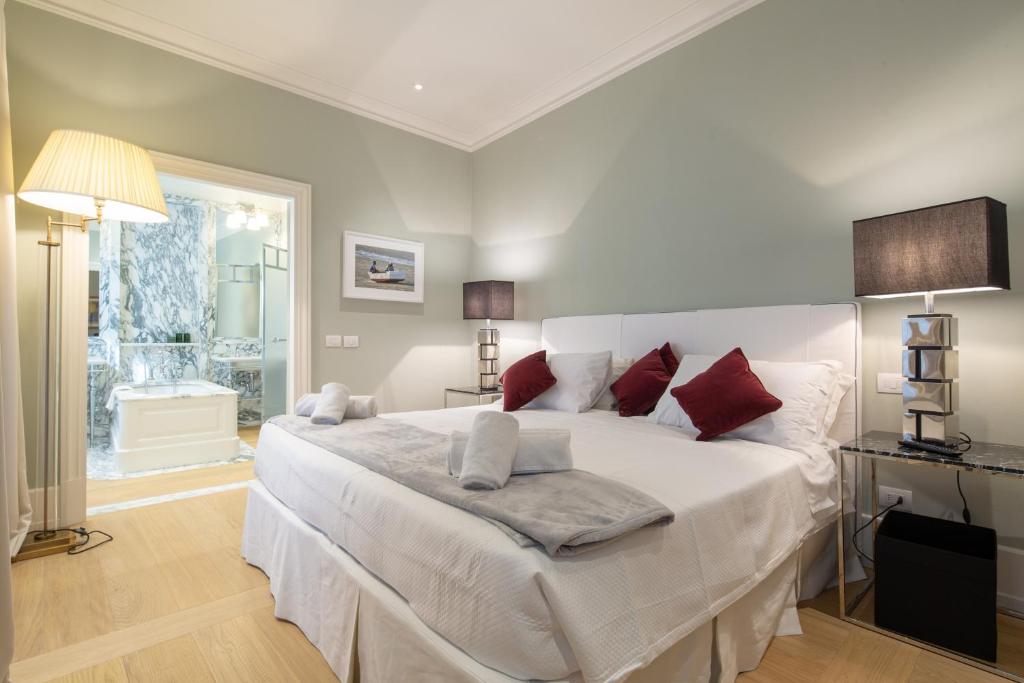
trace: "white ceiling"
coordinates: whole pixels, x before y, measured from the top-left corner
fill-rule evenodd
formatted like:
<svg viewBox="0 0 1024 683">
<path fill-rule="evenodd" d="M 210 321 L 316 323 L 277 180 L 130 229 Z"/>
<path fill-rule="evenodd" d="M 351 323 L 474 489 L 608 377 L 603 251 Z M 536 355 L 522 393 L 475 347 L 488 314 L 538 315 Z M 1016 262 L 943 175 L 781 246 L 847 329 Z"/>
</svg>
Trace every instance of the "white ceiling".
<svg viewBox="0 0 1024 683">
<path fill-rule="evenodd" d="M 46 9 L 464 149 L 474 150 L 754 5 L 763 0 L 172 0 L 21 0 L 27 4 Z"/>
</svg>

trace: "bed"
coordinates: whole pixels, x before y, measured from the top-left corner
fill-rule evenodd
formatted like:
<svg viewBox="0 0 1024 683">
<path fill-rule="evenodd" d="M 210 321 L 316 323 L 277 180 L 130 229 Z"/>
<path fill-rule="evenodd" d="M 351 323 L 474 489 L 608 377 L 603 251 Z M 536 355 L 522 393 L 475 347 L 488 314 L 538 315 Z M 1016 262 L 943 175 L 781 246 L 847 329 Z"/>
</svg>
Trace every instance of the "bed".
<svg viewBox="0 0 1024 683">
<path fill-rule="evenodd" d="M 773 635 L 800 632 L 794 608 L 798 596 L 816 593 L 834 574 L 834 553 L 829 543 L 835 517 L 835 479 L 805 466 L 800 453 L 734 438 L 699 444 L 681 431 L 604 411 L 570 414 L 542 409 L 516 413 L 523 427 L 569 427 L 577 467 L 629 484 L 655 497 L 677 515 L 672 525 L 645 528 L 577 558 L 550 558 L 537 548 L 521 548 L 490 523 L 410 490 L 270 424 L 263 428 L 257 452 L 257 481 L 250 486 L 242 554 L 269 576 L 278 616 L 298 624 L 342 680 L 418 680 L 727 681 L 756 665 Z M 637 357 L 668 339 L 682 353 L 721 354 L 740 344 L 751 358 L 785 361 L 836 359 L 854 376 L 859 368 L 859 312 L 854 304 L 717 310 L 661 314 L 588 316 L 548 319 L 542 323 L 541 345 L 553 352 L 611 350 L 614 356 Z M 467 428 L 476 413 L 496 406 L 385 415 L 439 434 Z M 855 387 L 841 404 L 831 435 L 840 440 L 856 433 L 859 401 Z M 831 505 L 811 505 L 824 497 Z"/>
</svg>

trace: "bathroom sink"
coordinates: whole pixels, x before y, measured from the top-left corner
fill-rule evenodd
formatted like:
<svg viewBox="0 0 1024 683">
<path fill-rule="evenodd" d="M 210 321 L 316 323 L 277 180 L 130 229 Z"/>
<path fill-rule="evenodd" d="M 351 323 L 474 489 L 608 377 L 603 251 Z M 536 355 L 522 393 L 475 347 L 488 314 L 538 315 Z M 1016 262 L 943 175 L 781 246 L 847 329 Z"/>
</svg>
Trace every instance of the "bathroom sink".
<svg viewBox="0 0 1024 683">
<path fill-rule="evenodd" d="M 210 355 L 211 362 L 226 364 L 236 369 L 260 369 L 262 364 L 262 358 L 257 356 L 226 356 Z"/>
</svg>

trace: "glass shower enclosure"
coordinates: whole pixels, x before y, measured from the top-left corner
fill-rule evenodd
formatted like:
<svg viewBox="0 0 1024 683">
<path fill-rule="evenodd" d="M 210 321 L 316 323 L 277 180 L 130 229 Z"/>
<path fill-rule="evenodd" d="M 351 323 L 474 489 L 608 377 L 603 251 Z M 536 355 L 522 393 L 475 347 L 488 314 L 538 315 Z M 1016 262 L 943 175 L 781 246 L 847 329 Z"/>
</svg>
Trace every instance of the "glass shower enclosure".
<svg viewBox="0 0 1024 683">
<path fill-rule="evenodd" d="M 289 313 L 289 301 L 288 250 L 265 242 L 262 246 L 261 267 L 261 314 L 263 347 L 263 421 L 286 412 Z"/>
</svg>

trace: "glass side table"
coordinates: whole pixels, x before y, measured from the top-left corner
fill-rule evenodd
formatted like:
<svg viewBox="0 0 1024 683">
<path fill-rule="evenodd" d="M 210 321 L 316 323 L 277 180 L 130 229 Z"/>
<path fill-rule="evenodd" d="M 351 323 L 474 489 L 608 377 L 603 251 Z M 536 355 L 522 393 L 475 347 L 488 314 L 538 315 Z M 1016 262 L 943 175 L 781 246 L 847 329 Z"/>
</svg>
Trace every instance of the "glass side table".
<svg viewBox="0 0 1024 683">
<path fill-rule="evenodd" d="M 848 505 L 842 493 L 845 487 L 843 462 L 846 456 L 855 458 L 857 473 L 863 460 L 867 463 L 869 480 L 863 490 L 856 490 L 853 497 L 855 517 L 854 532 L 862 525 L 859 505 L 862 494 L 870 496 L 870 542 L 861 541 L 860 548 L 873 547 L 879 523 L 877 464 L 883 463 L 948 469 L 968 473 L 1008 477 L 1024 480 L 1024 447 L 977 442 L 958 458 L 899 446 L 900 435 L 896 433 L 873 431 L 840 446 L 839 491 L 842 503 L 837 529 L 839 615 L 841 619 L 1015 681 L 1024 682 L 1024 641 L 1012 633 L 1024 633 L 1024 615 L 1000 608 L 997 615 L 999 646 L 996 662 L 982 660 L 879 627 L 874 620 L 874 568 L 866 568 L 867 578 L 847 584 L 845 566 L 848 532 L 844 523 Z"/>
<path fill-rule="evenodd" d="M 501 387 L 493 389 L 484 389 L 475 385 L 470 386 L 446 387 L 443 393 L 443 403 L 445 408 L 448 408 L 449 394 L 454 393 L 466 396 L 475 396 L 479 405 L 487 405 L 497 400 L 503 396 L 503 391 Z"/>
</svg>

